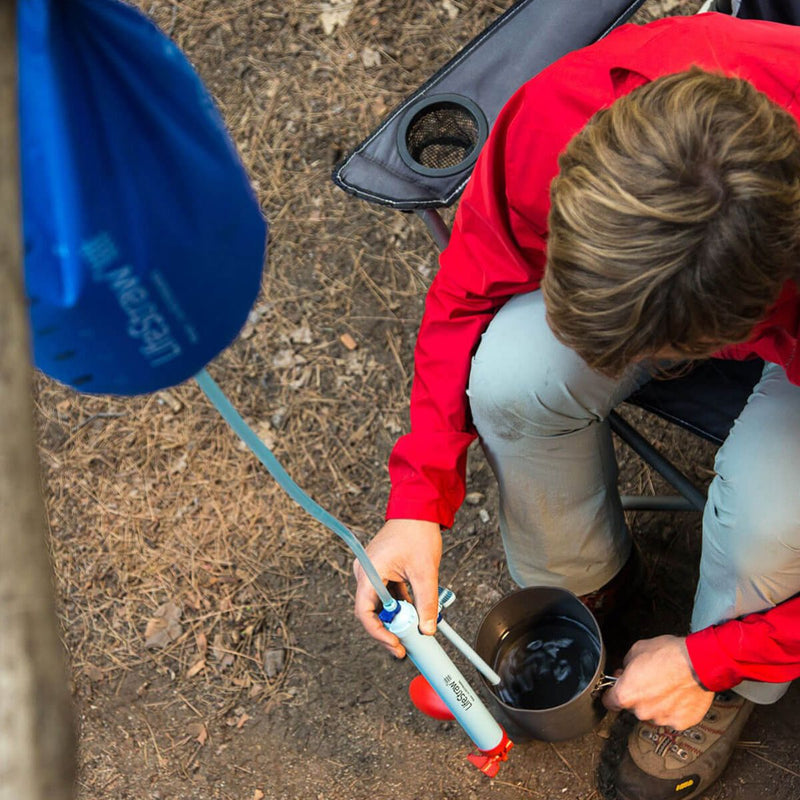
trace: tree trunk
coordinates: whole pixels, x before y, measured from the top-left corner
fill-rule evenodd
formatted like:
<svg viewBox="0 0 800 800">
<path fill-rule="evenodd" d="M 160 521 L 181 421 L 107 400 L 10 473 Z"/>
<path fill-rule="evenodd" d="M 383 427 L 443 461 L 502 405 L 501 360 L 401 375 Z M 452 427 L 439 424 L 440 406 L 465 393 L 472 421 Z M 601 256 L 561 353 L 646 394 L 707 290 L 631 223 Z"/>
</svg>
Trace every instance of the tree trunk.
<svg viewBox="0 0 800 800">
<path fill-rule="evenodd" d="M 0 0 L 0 519 L 0 800 L 66 800 L 73 796 L 74 739 L 67 678 L 54 607 L 52 575 L 46 543 L 45 520 L 40 492 L 31 396 L 31 366 L 27 311 L 22 281 L 19 160 L 17 110 L 16 2 Z"/>
</svg>

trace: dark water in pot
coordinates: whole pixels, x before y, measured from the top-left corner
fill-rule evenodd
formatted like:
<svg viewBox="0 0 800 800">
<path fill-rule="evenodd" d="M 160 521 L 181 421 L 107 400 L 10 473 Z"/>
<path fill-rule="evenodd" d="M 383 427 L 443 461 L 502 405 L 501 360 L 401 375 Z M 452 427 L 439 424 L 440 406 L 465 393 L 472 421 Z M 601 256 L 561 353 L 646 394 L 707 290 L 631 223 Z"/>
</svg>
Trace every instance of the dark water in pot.
<svg viewBox="0 0 800 800">
<path fill-rule="evenodd" d="M 500 698 L 509 705 L 517 708 L 534 710 L 553 708 L 569 701 L 585 689 L 594 675 L 600 659 L 601 645 L 595 634 L 578 621 L 562 616 L 546 616 L 537 621 L 534 627 L 526 625 L 510 629 L 501 639 L 493 667 L 503 681 L 496 691 Z"/>
</svg>

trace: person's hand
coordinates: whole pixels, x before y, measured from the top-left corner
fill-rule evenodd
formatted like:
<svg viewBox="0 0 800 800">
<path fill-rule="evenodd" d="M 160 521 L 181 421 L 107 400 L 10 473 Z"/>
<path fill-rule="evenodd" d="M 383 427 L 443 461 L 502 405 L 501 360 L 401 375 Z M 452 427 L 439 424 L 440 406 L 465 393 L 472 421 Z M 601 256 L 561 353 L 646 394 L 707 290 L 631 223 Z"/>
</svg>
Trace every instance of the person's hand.
<svg viewBox="0 0 800 800">
<path fill-rule="evenodd" d="M 375 568 L 394 596 L 410 602 L 409 583 L 420 621 L 420 632 L 427 634 L 434 634 L 438 612 L 438 574 L 442 548 L 441 532 L 438 523 L 416 520 L 393 519 L 388 521 L 367 546 L 367 553 Z M 377 594 L 357 560 L 353 566 L 357 582 L 355 602 L 355 614 L 368 633 L 399 659 L 405 656 L 405 649 L 398 638 L 387 630 L 376 614 L 381 605 Z"/>
<path fill-rule="evenodd" d="M 630 649 L 624 659 L 624 668 L 615 685 L 603 694 L 603 704 L 611 710 L 629 709 L 639 719 L 681 730 L 688 728 L 702 720 L 713 700 L 715 694 L 703 688 L 695 677 L 684 638 L 664 635 L 650 639 L 637 641 Z"/>
</svg>

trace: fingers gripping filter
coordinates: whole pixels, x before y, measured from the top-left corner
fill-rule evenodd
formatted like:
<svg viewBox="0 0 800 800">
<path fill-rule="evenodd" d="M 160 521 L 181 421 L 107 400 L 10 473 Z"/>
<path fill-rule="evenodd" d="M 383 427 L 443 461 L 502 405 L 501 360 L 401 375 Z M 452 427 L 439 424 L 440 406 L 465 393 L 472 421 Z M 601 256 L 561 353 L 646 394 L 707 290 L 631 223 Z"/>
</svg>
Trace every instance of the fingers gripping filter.
<svg viewBox="0 0 800 800">
<path fill-rule="evenodd" d="M 47 374 L 82 391 L 119 394 L 145 393 L 181 382 L 195 374 L 237 336 L 258 291 L 265 253 L 266 225 L 243 168 L 210 96 L 180 50 L 137 10 L 117 0 L 27 0 L 18 4 L 20 144 L 25 280 L 29 301 L 35 365 Z"/>
<path fill-rule="evenodd" d="M 488 134 L 488 123 L 481 109 L 471 99 L 455 94 L 441 94 L 422 98 L 408 108 L 397 130 L 397 143 L 399 152 L 406 165 L 417 173 L 429 176 L 444 176 L 453 175 L 468 169 L 473 165 Z"/>
</svg>

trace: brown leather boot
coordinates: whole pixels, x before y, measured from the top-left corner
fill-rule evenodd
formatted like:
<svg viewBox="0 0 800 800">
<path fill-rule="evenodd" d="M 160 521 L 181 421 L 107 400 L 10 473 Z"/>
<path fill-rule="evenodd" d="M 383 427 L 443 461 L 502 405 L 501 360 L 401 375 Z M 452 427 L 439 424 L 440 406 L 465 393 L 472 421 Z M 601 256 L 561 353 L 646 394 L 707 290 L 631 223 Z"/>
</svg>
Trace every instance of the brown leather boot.
<svg viewBox="0 0 800 800">
<path fill-rule="evenodd" d="M 682 731 L 637 720 L 630 733 L 618 763 L 607 780 L 608 785 L 603 788 L 603 778 L 598 768 L 598 787 L 603 797 L 615 797 L 619 800 L 687 800 L 698 797 L 720 776 L 727 764 L 753 707 L 753 703 L 730 691 L 717 694 L 708 712 L 700 723 Z M 616 794 L 609 793 L 613 786 Z M 610 739 L 607 747 L 613 748 Z M 606 756 L 604 751 L 601 764 Z"/>
<path fill-rule="evenodd" d="M 636 639 L 641 638 L 642 615 L 645 611 L 646 598 L 644 590 L 645 580 L 645 566 L 638 547 L 634 544 L 628 559 L 619 572 L 608 582 L 597 590 L 579 598 L 593 614 L 601 630 L 606 650 L 606 671 L 610 674 L 622 667 L 625 654 Z"/>
</svg>

